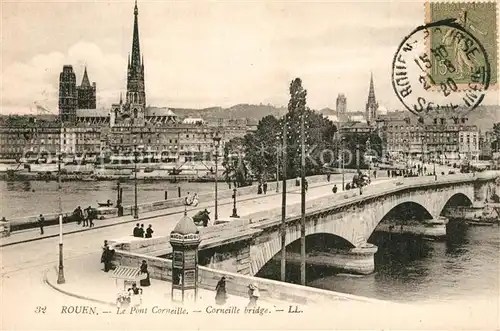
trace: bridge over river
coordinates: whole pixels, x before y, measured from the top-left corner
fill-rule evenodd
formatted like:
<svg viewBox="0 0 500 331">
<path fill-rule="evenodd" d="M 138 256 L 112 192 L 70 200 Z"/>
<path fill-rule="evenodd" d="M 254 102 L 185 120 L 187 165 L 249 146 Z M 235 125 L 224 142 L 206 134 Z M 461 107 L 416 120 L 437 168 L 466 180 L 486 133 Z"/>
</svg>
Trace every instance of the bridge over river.
<svg viewBox="0 0 500 331">
<path fill-rule="evenodd" d="M 330 264 L 344 269 L 348 272 L 367 274 L 374 271 L 374 255 L 378 248 L 367 241 L 374 231 L 383 227 L 390 213 L 405 205 L 407 212 L 418 214 L 418 223 L 406 224 L 402 227 L 425 236 L 440 238 L 445 236 L 448 219 L 441 216 L 450 215 L 455 207 L 466 207 L 476 211 L 483 209 L 488 194 L 495 193 L 500 172 L 490 171 L 476 174 L 463 174 L 407 178 L 392 180 L 366 187 L 361 192 L 357 189 L 321 197 L 307 202 L 305 235 L 310 238 L 322 234 L 332 238 L 336 246 L 331 248 Z M 200 263 L 210 268 L 251 276 L 256 275 L 263 266 L 281 251 L 281 206 L 275 205 L 264 211 L 255 212 L 240 219 L 233 219 L 228 223 L 200 229 L 202 240 L 199 253 Z M 128 265 L 149 257 L 148 265 L 155 267 L 157 276 L 169 278 L 171 265 L 156 257 L 169 258 L 171 253 L 168 236 L 144 240 L 115 240 L 117 250 L 116 263 Z M 292 244 L 301 237 L 300 219 L 300 202 L 287 206 L 286 230 L 286 246 Z"/>
</svg>

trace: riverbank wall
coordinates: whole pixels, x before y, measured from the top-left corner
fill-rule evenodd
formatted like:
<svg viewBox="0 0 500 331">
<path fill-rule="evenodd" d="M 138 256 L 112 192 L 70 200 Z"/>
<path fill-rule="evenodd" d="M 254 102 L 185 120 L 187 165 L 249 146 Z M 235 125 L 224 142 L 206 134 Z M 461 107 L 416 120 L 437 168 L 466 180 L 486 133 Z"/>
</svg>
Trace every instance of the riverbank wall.
<svg viewBox="0 0 500 331">
<path fill-rule="evenodd" d="M 176 207 L 183 206 L 185 197 L 177 197 L 172 199 L 160 200 L 138 204 L 138 210 L 139 214 L 147 212 L 162 210 Z M 7 219 L 11 225 L 11 231 L 16 231 L 25 229 L 38 227 L 37 219 L 39 215 L 32 215 Z M 237 200 L 239 196 L 258 195 L 258 185 L 250 185 L 252 186 L 241 187 L 237 189 Z M 113 207 L 111 208 L 98 208 L 99 217 L 106 218 L 111 218 L 118 217 L 118 209 Z M 225 184 L 219 184 L 218 196 L 218 200 L 231 198 L 233 194 L 233 189 L 221 188 L 228 186 Z M 46 221 L 46 225 L 58 224 L 58 213 L 43 213 L 44 217 Z M 198 195 L 199 202 L 210 202 L 215 200 L 215 192 L 206 192 Z M 325 181 L 326 175 L 307 176 L 308 183 L 312 184 Z M 123 216 L 133 215 L 134 205 L 127 205 L 123 207 Z M 268 182 L 268 192 L 276 192 L 276 182 Z M 287 188 L 295 187 L 295 179 L 289 179 L 287 182 Z M 63 217 L 67 217 L 71 215 L 73 211 L 63 211 Z M 279 182 L 279 188 L 283 182 Z"/>
<path fill-rule="evenodd" d="M 209 268 L 204 266 L 198 266 L 198 282 L 200 287 L 205 289 L 212 290 L 216 287 L 218 281 L 224 276 L 226 279 L 226 289 L 229 295 L 248 296 L 248 284 L 256 284 L 261 292 L 262 297 L 290 302 L 298 304 L 321 304 L 326 302 L 339 301 L 351 301 L 379 303 L 384 301 L 372 299 L 336 292 L 288 283 L 231 272 Z M 171 282 L 172 280 L 172 260 L 128 251 L 115 249 L 114 260 L 112 264 L 133 267 L 137 267 L 144 259 L 148 265 L 148 269 L 151 278 Z M 145 240 L 155 240 L 154 239 L 143 239 Z"/>
</svg>

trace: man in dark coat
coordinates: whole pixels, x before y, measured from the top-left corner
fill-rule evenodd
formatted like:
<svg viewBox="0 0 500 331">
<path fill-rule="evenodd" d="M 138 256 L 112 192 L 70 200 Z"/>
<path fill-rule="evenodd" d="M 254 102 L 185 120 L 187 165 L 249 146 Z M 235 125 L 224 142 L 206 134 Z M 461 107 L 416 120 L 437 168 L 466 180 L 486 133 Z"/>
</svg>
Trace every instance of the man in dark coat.
<svg viewBox="0 0 500 331">
<path fill-rule="evenodd" d="M 146 228 L 146 233 L 145 238 L 152 238 L 152 235 L 154 232 L 152 228 L 152 226 L 150 223 L 147 229 Z"/>
<path fill-rule="evenodd" d="M 138 237 L 143 238 L 144 238 L 145 231 L 144 226 L 144 224 L 141 224 L 139 229 L 138 232 Z"/>
<path fill-rule="evenodd" d="M 38 220 L 38 222 L 40 230 L 40 235 L 43 235 L 44 233 L 44 226 L 45 220 L 42 214 L 40 214 Z"/>
<path fill-rule="evenodd" d="M 93 221 L 95 217 L 95 212 L 90 205 L 87 209 L 88 211 L 88 217 L 89 227 L 93 227 L 94 226 Z"/>
<path fill-rule="evenodd" d="M 133 230 L 133 236 L 135 237 L 139 237 L 140 225 L 138 222 Z"/>
<path fill-rule="evenodd" d="M 101 258 L 101 263 L 104 263 L 104 271 L 107 272 L 112 268 L 112 264 L 111 262 L 114 254 L 114 250 L 110 249 L 109 245 L 106 242 L 103 248 L 103 252 Z"/>
</svg>

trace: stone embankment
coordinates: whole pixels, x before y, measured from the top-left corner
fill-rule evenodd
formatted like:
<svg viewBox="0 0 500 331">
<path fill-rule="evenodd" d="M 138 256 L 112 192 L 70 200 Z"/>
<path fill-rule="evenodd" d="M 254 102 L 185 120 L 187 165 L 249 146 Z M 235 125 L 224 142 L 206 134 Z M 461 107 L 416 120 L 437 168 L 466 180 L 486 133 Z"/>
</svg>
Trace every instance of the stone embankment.
<svg viewBox="0 0 500 331">
<path fill-rule="evenodd" d="M 170 199 L 138 204 L 138 210 L 139 214 L 147 212 L 162 210 L 184 205 L 184 197 Z M 17 231 L 19 230 L 38 227 L 37 219 L 39 215 L 22 217 L 9 219 L 11 231 Z M 100 220 L 101 219 L 118 217 L 118 212 L 117 208 L 111 207 L 97 208 Z M 257 195 L 258 191 L 257 184 L 251 186 L 237 188 L 237 196 Z M 45 225 L 53 225 L 58 223 L 58 213 L 44 213 Z M 214 192 L 198 194 L 199 202 L 207 202 L 214 201 L 215 197 Z M 233 193 L 231 189 L 218 190 L 218 200 L 231 198 Z M 325 175 L 316 175 L 307 178 L 309 184 L 317 183 L 325 180 Z M 132 215 L 134 209 L 133 205 L 123 206 L 123 216 Z M 272 192 L 276 190 L 276 182 L 268 182 L 268 191 Z M 287 187 L 295 186 L 295 179 L 291 179 L 287 180 Z M 63 211 L 63 218 L 71 217 L 72 211 Z M 281 186 L 281 182 L 278 184 Z"/>
</svg>

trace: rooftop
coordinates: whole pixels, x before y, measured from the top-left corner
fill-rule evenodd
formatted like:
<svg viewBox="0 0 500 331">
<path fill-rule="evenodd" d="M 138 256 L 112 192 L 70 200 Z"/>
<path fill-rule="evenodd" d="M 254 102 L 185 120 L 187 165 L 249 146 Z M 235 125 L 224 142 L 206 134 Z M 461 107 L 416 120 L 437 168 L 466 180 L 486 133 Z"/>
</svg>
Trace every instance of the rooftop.
<svg viewBox="0 0 500 331">
<path fill-rule="evenodd" d="M 199 231 L 194 222 L 192 218 L 186 215 L 183 216 L 183 217 L 177 224 L 172 232 L 172 233 L 176 233 L 182 235 L 195 234 L 199 232 Z"/>
</svg>

